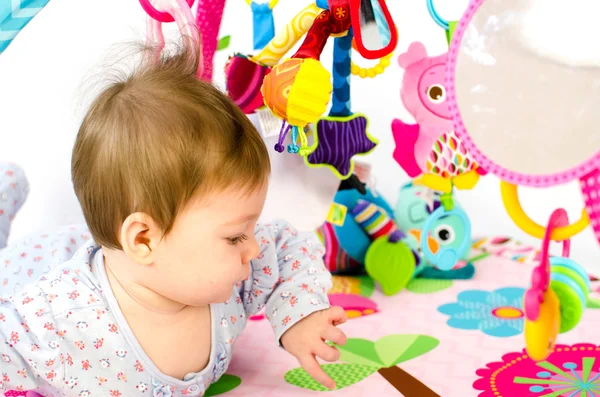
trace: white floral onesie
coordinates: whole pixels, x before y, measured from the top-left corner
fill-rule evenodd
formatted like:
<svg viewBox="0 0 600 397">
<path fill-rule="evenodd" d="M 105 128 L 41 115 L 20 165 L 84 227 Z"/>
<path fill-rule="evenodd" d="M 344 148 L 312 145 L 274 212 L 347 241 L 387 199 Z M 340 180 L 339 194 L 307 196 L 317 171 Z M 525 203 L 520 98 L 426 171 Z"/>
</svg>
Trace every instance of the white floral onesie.
<svg viewBox="0 0 600 397">
<path fill-rule="evenodd" d="M 128 397 L 143 396 L 162 397 L 199 396 L 227 370 L 232 354 L 232 345 L 245 326 L 248 316 L 255 314 L 265 307 L 265 314 L 273 326 L 276 344 L 284 332 L 306 315 L 329 307 L 327 292 L 331 286 L 331 278 L 322 261 L 324 249 L 314 236 L 299 234 L 283 221 L 256 227 L 256 236 L 261 245 L 261 253 L 252 263 L 248 280 L 235 286 L 230 299 L 225 303 L 211 305 L 212 329 L 212 347 L 208 366 L 202 372 L 189 374 L 181 381 L 160 372 L 139 345 L 121 312 L 110 287 L 104 268 L 102 250 L 89 237 L 89 232 L 84 226 L 67 228 L 53 235 L 37 235 L 0 251 L 4 298 L 0 298 L 0 390 L 34 390 L 45 396 L 94 397 Z M 19 292 L 12 294 L 18 283 Z"/>
</svg>

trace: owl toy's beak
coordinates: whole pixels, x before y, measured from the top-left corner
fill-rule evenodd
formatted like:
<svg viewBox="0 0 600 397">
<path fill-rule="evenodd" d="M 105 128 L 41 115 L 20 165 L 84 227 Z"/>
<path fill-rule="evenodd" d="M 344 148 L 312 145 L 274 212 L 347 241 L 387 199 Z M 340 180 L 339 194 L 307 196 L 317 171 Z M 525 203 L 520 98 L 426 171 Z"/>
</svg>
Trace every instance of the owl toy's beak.
<svg viewBox="0 0 600 397">
<path fill-rule="evenodd" d="M 428 237 L 428 244 L 430 251 L 434 254 L 436 254 L 439 249 L 439 244 L 433 237 L 429 236 Z M 421 230 L 414 229 L 410 229 L 408 234 L 412 235 L 419 243 L 421 240 Z"/>
</svg>

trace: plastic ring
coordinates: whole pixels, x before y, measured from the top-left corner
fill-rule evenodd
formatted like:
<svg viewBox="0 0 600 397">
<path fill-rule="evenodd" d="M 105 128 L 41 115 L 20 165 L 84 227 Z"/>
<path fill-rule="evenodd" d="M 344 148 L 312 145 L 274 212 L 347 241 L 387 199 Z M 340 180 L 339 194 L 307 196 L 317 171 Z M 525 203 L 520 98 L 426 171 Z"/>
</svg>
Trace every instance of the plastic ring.
<svg viewBox="0 0 600 397">
<path fill-rule="evenodd" d="M 571 270 L 564 267 L 553 267 L 552 271 L 553 273 L 552 279 L 550 283 L 550 287 L 553 288 L 558 279 L 563 280 L 562 277 L 566 277 L 570 280 L 568 284 L 571 289 L 577 293 L 578 298 L 579 302 L 582 302 L 582 307 L 585 307 L 587 305 L 588 295 L 586 287 L 584 282 L 582 281 L 577 273 Z M 573 309 L 568 303 L 564 305 L 561 302 L 561 313 Z M 573 285 L 576 284 L 576 287 Z M 582 295 L 583 297 L 583 302 L 582 299 Z"/>
<path fill-rule="evenodd" d="M 546 228 L 534 222 L 524 211 L 519 201 L 517 186 L 501 180 L 501 193 L 504 205 L 507 212 L 515 224 L 525 232 L 530 235 L 537 238 L 542 239 L 544 236 Z M 588 215 L 584 208 L 582 212 L 582 217 L 576 222 L 570 225 L 556 228 L 551 233 L 550 239 L 556 241 L 561 241 L 566 240 L 576 235 L 586 228 L 590 222 Z"/>
<path fill-rule="evenodd" d="M 563 274 L 559 273 L 554 273 L 552 276 L 552 281 L 557 281 L 562 283 L 566 285 L 575 292 L 581 303 L 585 308 L 587 300 L 586 295 L 577 282 L 569 277 Z"/>
<path fill-rule="evenodd" d="M 548 289 L 550 282 L 551 270 L 549 250 L 552 232 L 560 227 L 563 227 L 569 224 L 568 214 L 564 209 L 560 208 L 552 212 L 545 231 L 540 252 L 540 264 L 533 269 L 531 281 L 531 287 L 525 296 L 525 310 L 528 320 L 532 321 L 536 321 L 540 313 L 540 308 L 543 303 L 543 299 L 539 299 Z M 568 257 L 570 252 L 570 239 L 563 240 L 563 248 L 562 257 Z"/>
<path fill-rule="evenodd" d="M 384 72 L 390 65 L 390 61 L 393 54 L 391 53 L 381 58 L 376 66 L 368 68 L 364 68 L 359 66 L 352 61 L 351 62 L 351 74 L 363 78 L 373 78 L 384 73 Z"/>
<path fill-rule="evenodd" d="M 441 27 L 448 32 L 449 28 L 449 22 L 442 18 L 437 12 L 434 6 L 433 1 L 434 0 L 426 0 L 427 6 L 429 13 L 434 21 Z"/>
<path fill-rule="evenodd" d="M 585 293 L 589 293 L 591 289 L 591 285 L 589 277 L 582 267 L 571 259 L 562 257 L 550 257 L 550 263 L 552 267 L 560 267 L 568 269 L 576 273 L 580 277 L 582 281 L 585 286 Z"/>
<path fill-rule="evenodd" d="M 549 291 L 553 291 L 559 300 L 559 333 L 567 332 L 577 326 L 583 314 L 586 303 L 581 301 L 581 292 L 579 287 L 575 285 L 576 283 L 567 277 L 561 275 L 557 275 L 564 278 L 557 278 L 552 280 Z"/>
<path fill-rule="evenodd" d="M 139 0 L 142 7 L 147 14 L 154 19 L 160 22 L 165 23 L 169 23 L 175 21 L 174 17 L 170 14 L 166 12 L 162 12 L 157 10 L 150 2 L 150 0 Z M 186 0 L 188 4 L 191 8 L 195 0 Z"/>
</svg>

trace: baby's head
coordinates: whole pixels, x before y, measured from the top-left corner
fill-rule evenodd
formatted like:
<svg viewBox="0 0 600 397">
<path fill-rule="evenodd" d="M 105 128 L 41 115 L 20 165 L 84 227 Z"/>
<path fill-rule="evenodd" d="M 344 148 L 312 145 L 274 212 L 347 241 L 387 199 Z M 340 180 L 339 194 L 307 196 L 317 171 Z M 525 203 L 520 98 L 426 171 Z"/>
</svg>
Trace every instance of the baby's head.
<svg viewBox="0 0 600 397">
<path fill-rule="evenodd" d="M 86 221 L 96 242 L 101 245 L 109 262 L 127 262 L 127 269 L 114 269 L 116 273 L 128 272 L 122 275 L 176 302 L 195 305 L 226 300 L 231 294 L 233 285 L 249 275 L 249 261 L 258 255 L 259 247 L 254 237 L 254 227 L 264 205 L 270 168 L 268 152 L 262 138 L 242 111 L 235 106 L 229 98 L 212 85 L 196 78 L 197 52 L 188 49 L 162 59 L 157 63 L 142 65 L 125 78 L 111 84 L 93 102 L 81 125 L 74 147 L 72 159 L 72 176 L 75 192 L 81 204 Z"/>
</svg>

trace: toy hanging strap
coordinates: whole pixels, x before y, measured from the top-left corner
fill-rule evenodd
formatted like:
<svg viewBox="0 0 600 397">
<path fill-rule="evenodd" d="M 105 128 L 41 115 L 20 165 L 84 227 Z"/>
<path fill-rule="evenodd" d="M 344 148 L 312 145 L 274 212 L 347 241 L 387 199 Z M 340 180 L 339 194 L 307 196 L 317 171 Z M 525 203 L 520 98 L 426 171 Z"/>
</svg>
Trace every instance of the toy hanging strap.
<svg viewBox="0 0 600 397">
<path fill-rule="evenodd" d="M 252 10 L 253 18 L 253 28 L 254 50 L 259 50 L 264 48 L 275 36 L 275 26 L 274 22 L 273 9 L 279 1 L 277 0 L 272 0 L 269 2 L 264 2 L 260 3 L 253 0 L 245 0 Z"/>
<path fill-rule="evenodd" d="M 279 134 L 279 138 L 277 143 L 274 148 L 277 152 L 282 153 L 285 149 L 284 144 L 283 144 L 287 135 L 291 128 L 291 126 L 284 120 L 282 123 L 281 128 Z"/>
<path fill-rule="evenodd" d="M 551 215 L 547 226 L 544 232 L 540 256 L 541 260 L 532 273 L 532 286 L 525 294 L 525 300 L 524 305 L 527 318 L 532 321 L 537 320 L 540 313 L 540 305 L 543 301 L 543 295 L 550 285 L 550 255 L 549 251 L 550 243 L 553 239 L 552 237 L 557 228 L 565 228 L 568 224 L 568 216 L 565 210 L 561 208 L 554 211 Z M 568 257 L 570 253 L 570 239 L 563 240 L 563 248 L 562 257 Z"/>
<path fill-rule="evenodd" d="M 225 0 L 199 0 L 195 22 L 200 32 L 202 40 L 202 48 L 203 66 L 202 71 L 199 77 L 207 81 L 211 81 L 213 74 L 213 60 L 218 44 L 218 36 L 222 20 L 225 4 Z"/>
<path fill-rule="evenodd" d="M 430 15 L 437 24 L 444 29 L 446 33 L 446 37 L 448 44 L 450 44 L 454 32 L 457 25 L 457 21 L 448 21 L 441 17 L 436 10 L 432 0 L 426 0 L 427 7 Z"/>
<path fill-rule="evenodd" d="M 335 38 L 334 42 L 333 63 L 332 73 L 333 77 L 333 84 L 332 103 L 329 116 L 336 117 L 346 117 L 352 114 L 351 108 L 350 87 L 351 61 L 352 39 L 353 39 L 352 30 L 350 29 L 346 36 Z"/>
<path fill-rule="evenodd" d="M 390 27 L 387 23 L 385 15 L 379 1 L 375 1 L 370 3 L 372 8 L 373 14 L 374 19 L 377 25 L 383 43 L 386 44 L 391 41 L 391 34 Z"/>
<path fill-rule="evenodd" d="M 294 46 L 309 30 L 317 16 L 322 10 L 314 4 L 310 4 L 291 19 L 285 27 L 279 31 L 276 35 L 264 49 L 253 57 L 254 60 L 268 66 L 275 66 Z"/>
<path fill-rule="evenodd" d="M 0 54 L 9 46 L 20 31 L 47 5 L 50 0 L 28 0 L 14 1 L 2 0 L 0 3 Z"/>
<path fill-rule="evenodd" d="M 157 60 L 165 45 L 162 29 L 162 23 L 167 23 L 164 21 L 176 21 L 180 32 L 186 39 L 191 40 L 196 43 L 201 43 L 200 35 L 197 28 L 191 8 L 194 0 L 162 0 L 160 3 L 160 10 L 155 8 L 149 0 L 139 0 L 141 5 L 148 15 L 147 24 L 147 40 L 148 44 L 156 46 L 156 51 L 153 55 Z M 202 77 L 205 70 L 203 57 L 199 55 L 199 62 L 196 75 Z"/>
</svg>

